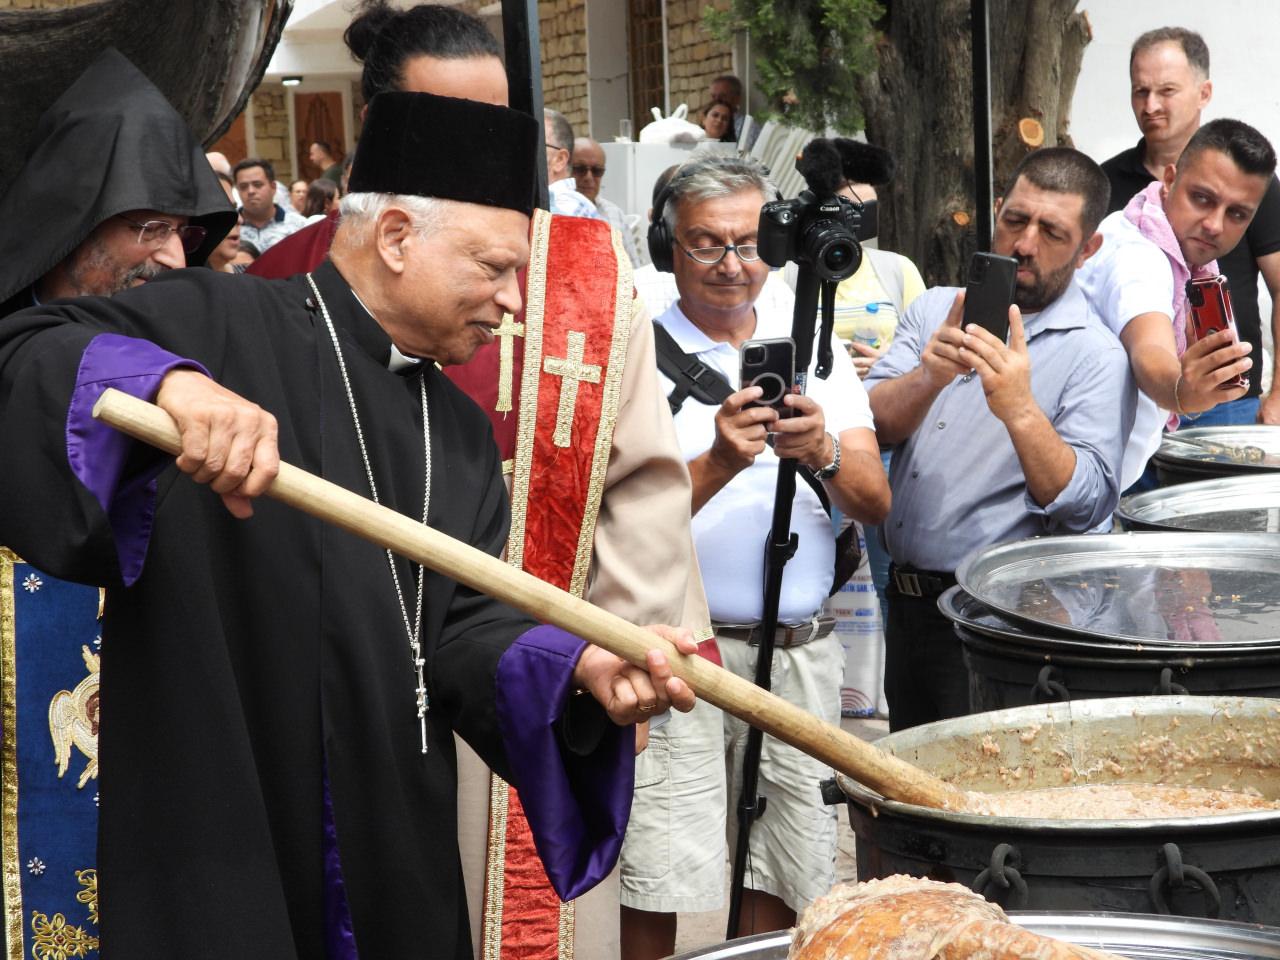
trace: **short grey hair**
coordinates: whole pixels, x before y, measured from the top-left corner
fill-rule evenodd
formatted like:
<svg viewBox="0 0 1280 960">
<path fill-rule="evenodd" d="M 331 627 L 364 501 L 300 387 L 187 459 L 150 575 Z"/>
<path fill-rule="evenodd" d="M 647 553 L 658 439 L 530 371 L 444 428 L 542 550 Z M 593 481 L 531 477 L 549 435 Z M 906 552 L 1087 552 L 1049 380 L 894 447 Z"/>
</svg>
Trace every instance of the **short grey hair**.
<svg viewBox="0 0 1280 960">
<path fill-rule="evenodd" d="M 346 194 L 340 201 L 341 222 L 350 227 L 350 231 L 363 236 L 382 213 L 390 207 L 398 207 L 406 211 L 412 219 L 414 229 L 420 236 L 426 236 L 435 230 L 444 218 L 451 201 L 414 195 L 402 195 L 387 193 L 363 192 Z"/>
<path fill-rule="evenodd" d="M 550 127 L 553 137 L 548 140 L 550 145 L 567 150 L 572 158 L 574 142 L 574 133 L 571 125 L 562 113 L 551 108 L 544 108 L 544 119 Z"/>
<path fill-rule="evenodd" d="M 677 169 L 669 181 L 667 198 L 664 204 L 662 215 L 669 234 L 674 240 L 678 223 L 677 207 L 682 200 L 698 203 L 710 199 L 729 197 L 748 190 L 759 191 L 764 202 L 777 198 L 777 190 L 765 166 L 753 158 L 719 155 L 712 155 L 688 161 Z"/>
</svg>

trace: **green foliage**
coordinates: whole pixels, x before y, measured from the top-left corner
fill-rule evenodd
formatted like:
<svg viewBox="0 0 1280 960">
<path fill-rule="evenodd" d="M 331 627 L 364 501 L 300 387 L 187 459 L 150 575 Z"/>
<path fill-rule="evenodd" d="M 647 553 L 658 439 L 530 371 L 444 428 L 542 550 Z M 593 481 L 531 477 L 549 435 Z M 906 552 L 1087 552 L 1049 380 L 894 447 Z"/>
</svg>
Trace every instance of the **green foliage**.
<svg viewBox="0 0 1280 960">
<path fill-rule="evenodd" d="M 721 42 L 730 42 L 735 33 L 749 30 L 753 84 L 768 98 L 768 107 L 761 118 L 779 120 L 789 125 L 822 131 L 829 125 L 842 134 L 853 135 L 863 128 L 863 115 L 855 80 L 875 68 L 875 24 L 885 11 L 877 0 L 732 0 L 725 12 L 709 7 L 703 11 L 707 27 Z"/>
</svg>

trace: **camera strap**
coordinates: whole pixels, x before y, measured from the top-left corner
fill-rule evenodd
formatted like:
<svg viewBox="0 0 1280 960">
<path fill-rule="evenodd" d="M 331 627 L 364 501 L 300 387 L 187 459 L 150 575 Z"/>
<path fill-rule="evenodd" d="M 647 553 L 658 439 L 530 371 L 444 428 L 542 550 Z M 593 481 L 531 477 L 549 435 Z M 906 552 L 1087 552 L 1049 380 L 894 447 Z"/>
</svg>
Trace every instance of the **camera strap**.
<svg viewBox="0 0 1280 960">
<path fill-rule="evenodd" d="M 671 334 L 659 323 L 654 320 L 655 343 L 659 370 L 676 385 L 667 398 L 673 417 L 678 413 L 686 399 L 690 397 L 706 405 L 719 406 L 735 391 L 722 374 L 681 350 Z M 821 482 L 808 469 L 800 469 L 796 472 L 814 491 L 828 517 L 833 513 L 830 499 Z"/>
</svg>

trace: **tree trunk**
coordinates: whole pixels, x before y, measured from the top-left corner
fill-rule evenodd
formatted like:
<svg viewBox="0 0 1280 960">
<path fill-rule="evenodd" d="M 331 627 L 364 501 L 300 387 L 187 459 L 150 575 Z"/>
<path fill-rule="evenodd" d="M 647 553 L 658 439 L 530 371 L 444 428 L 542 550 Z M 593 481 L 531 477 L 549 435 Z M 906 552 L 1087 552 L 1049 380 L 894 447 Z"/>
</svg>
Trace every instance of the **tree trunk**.
<svg viewBox="0 0 1280 960">
<path fill-rule="evenodd" d="M 867 140 L 892 150 L 899 166 L 894 183 L 881 191 L 881 246 L 914 259 L 930 285 L 959 283 L 975 243 L 970 6 L 968 0 L 888 0 L 877 47 L 878 68 L 861 80 Z M 1068 144 L 1069 110 L 1085 46 L 1091 37 L 1087 16 L 1074 12 L 1077 0 L 990 0 L 991 104 L 996 195 L 1012 170 L 1041 137 L 1044 145 Z"/>
</svg>

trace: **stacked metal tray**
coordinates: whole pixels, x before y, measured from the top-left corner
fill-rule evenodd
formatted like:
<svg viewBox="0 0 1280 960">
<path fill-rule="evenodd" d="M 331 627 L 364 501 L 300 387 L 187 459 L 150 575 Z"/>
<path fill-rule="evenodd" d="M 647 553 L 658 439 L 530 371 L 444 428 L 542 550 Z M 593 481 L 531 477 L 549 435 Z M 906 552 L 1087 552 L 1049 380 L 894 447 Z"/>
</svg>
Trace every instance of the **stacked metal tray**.
<svg viewBox="0 0 1280 960">
<path fill-rule="evenodd" d="M 1116 519 L 1129 531 L 1267 532 L 1280 534 L 1280 473 L 1261 475 L 1236 476 L 1180 484 L 1131 495 L 1121 500 L 1116 512 Z"/>
<path fill-rule="evenodd" d="M 1280 470 L 1280 427 L 1258 426 L 1222 426 L 1182 429 L 1166 435 L 1152 459 L 1162 486 L 1218 477 Z"/>
<path fill-rule="evenodd" d="M 1280 957 L 1280 930 L 1256 925 L 1195 919 L 1112 913 L 1029 912 L 1009 914 L 1013 921 L 1036 932 L 1137 960 L 1269 960 Z M 681 955 L 675 960 L 785 960 L 791 941 L 790 932 L 759 935 L 732 941 Z"/>
</svg>

